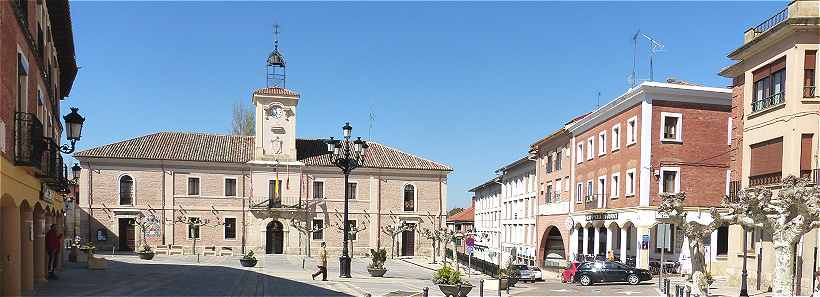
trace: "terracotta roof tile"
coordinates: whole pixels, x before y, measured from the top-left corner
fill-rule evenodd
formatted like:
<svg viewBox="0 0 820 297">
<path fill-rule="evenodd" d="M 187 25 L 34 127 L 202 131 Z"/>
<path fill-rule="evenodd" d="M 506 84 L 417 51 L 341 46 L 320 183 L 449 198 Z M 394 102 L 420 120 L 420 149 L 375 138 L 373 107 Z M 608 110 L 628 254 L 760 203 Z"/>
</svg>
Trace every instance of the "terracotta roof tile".
<svg viewBox="0 0 820 297">
<path fill-rule="evenodd" d="M 263 88 L 259 89 L 254 92 L 255 95 L 266 95 L 283 96 L 298 97 L 300 96 L 297 92 L 283 88 L 279 87 L 266 87 L 268 88 Z"/>
<path fill-rule="evenodd" d="M 474 207 L 470 207 L 470 208 L 465 209 L 460 212 L 448 217 L 446 222 L 473 222 L 474 220 Z"/>
<path fill-rule="evenodd" d="M 253 160 L 254 136 L 221 135 L 201 133 L 177 132 L 160 132 L 77 152 L 73 155 L 78 158 L 101 158 L 163 160 L 232 163 L 245 163 Z M 368 142 L 369 148 L 365 155 L 363 167 L 397 169 L 414 169 L 452 171 L 452 167 L 432 161 L 374 142 Z M 296 139 L 297 159 L 307 166 L 333 166 L 330 159 L 330 155 L 326 151 L 326 145 L 323 139 Z"/>
</svg>

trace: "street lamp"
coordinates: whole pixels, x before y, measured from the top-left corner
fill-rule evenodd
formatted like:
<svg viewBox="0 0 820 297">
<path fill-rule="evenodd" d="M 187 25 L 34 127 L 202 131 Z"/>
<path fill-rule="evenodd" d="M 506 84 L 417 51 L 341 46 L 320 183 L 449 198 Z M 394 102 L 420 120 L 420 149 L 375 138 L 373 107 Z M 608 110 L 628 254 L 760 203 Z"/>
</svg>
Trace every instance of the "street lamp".
<svg viewBox="0 0 820 297">
<path fill-rule="evenodd" d="M 741 286 L 739 296 L 744 297 L 748 297 L 747 282 L 748 273 L 747 270 L 747 238 L 748 234 L 747 227 L 744 223 L 743 228 L 743 260 L 742 273 Z"/>
<path fill-rule="evenodd" d="M 348 217 L 349 213 L 348 206 L 348 201 L 350 198 L 349 175 L 352 170 L 363 165 L 365 151 L 369 145 L 359 137 L 355 141 L 350 141 L 352 128 L 347 122 L 343 127 L 343 140 L 336 140 L 332 137 L 326 143 L 328 152 L 332 153 L 331 162 L 342 170 L 345 177 L 344 182 L 345 192 L 343 225 L 343 241 L 342 254 L 340 258 L 340 277 L 347 278 L 351 278 L 350 269 L 351 259 L 348 252 L 349 222 Z"/>
<path fill-rule="evenodd" d="M 83 126 L 85 119 L 77 112 L 79 108 L 71 107 L 71 113 L 67 114 L 64 118 L 66 125 L 66 134 L 67 138 L 71 143 L 70 147 L 66 144 L 61 147 L 61 152 L 68 154 L 74 152 L 76 142 L 80 140 Z"/>
<path fill-rule="evenodd" d="M 71 167 L 72 173 L 72 178 L 75 183 L 77 183 L 79 180 L 81 169 L 80 165 L 77 163 L 76 163 Z"/>
</svg>

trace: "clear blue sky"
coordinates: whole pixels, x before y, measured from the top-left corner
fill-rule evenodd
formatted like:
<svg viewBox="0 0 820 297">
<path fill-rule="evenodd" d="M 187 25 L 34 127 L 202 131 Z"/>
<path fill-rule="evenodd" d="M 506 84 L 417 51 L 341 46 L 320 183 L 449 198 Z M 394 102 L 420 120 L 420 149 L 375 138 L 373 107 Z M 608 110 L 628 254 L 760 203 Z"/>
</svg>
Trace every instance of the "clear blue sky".
<svg viewBox="0 0 820 297">
<path fill-rule="evenodd" d="M 191 131 L 229 133 L 231 106 L 240 99 L 249 102 L 252 91 L 265 85 L 264 61 L 272 48 L 272 23 L 281 24 L 280 46 L 289 64 L 288 87 L 300 92 L 298 135 L 303 138 L 338 136 L 344 121 L 351 121 L 355 135 L 368 135 L 368 113 L 375 113 L 374 140 L 455 167 L 449 179 L 449 207 L 468 205 L 470 194 L 467 190 L 493 176 L 493 170 L 524 155 L 530 145 L 576 115 L 594 108 L 598 91 L 603 103 L 626 91 L 632 64 L 631 36 L 638 28 L 664 43 L 667 49 L 656 58 L 656 81 L 671 76 L 711 86 L 727 86 L 729 81 L 715 74 L 730 62 L 725 55 L 742 43 L 742 32 L 783 8 L 787 1 L 771 2 L 696 2 L 674 3 L 655 2 L 463 3 L 327 3 L 71 2 L 78 64 L 81 68 L 71 94 L 62 107 L 78 106 L 87 120 L 80 148 L 97 146 L 158 131 Z M 641 41 L 639 52 L 639 78 L 648 79 L 647 44 Z"/>
</svg>

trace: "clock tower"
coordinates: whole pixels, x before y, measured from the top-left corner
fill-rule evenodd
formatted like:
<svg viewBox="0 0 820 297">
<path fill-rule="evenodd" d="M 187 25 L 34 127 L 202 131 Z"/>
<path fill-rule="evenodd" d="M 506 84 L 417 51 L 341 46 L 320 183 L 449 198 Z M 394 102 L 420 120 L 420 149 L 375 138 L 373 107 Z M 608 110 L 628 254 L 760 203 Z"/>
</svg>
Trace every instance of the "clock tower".
<svg viewBox="0 0 820 297">
<path fill-rule="evenodd" d="M 255 134 L 254 159 L 258 161 L 293 162 L 297 161 L 295 132 L 296 124 L 296 109 L 299 99 L 299 94 L 285 88 L 285 71 L 286 65 L 285 60 L 278 48 L 278 25 L 275 25 L 275 33 L 274 50 L 269 55 L 266 63 L 267 73 L 267 87 L 254 92 L 252 99 L 255 107 Z"/>
</svg>

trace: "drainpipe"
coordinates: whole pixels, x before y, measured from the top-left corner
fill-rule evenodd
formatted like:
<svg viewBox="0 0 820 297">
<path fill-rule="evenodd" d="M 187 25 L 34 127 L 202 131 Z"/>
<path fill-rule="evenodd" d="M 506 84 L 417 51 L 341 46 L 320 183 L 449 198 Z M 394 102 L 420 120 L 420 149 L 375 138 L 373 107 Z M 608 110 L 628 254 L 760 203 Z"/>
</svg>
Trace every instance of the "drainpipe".
<svg viewBox="0 0 820 297">
<path fill-rule="evenodd" d="M 93 169 L 92 164 L 89 160 L 88 165 L 88 172 L 89 176 L 88 177 L 89 181 L 87 190 L 89 194 L 88 195 L 89 205 L 88 209 L 87 230 L 88 233 L 87 238 L 87 243 L 92 243 L 92 229 L 91 222 L 93 218 Z"/>
<path fill-rule="evenodd" d="M 377 242 L 377 249 L 381 249 L 381 238 L 380 234 L 381 230 L 381 181 L 382 176 L 380 171 L 377 177 L 377 228 L 376 232 Z"/>
<path fill-rule="evenodd" d="M 161 215 L 162 219 L 162 230 L 161 228 L 162 236 L 162 245 L 166 245 L 166 237 L 165 226 L 166 222 L 165 218 L 166 210 L 166 196 L 165 189 L 166 191 L 165 182 L 166 184 L 165 175 L 165 169 L 164 162 L 161 162 L 162 188 L 162 211 Z"/>
</svg>

